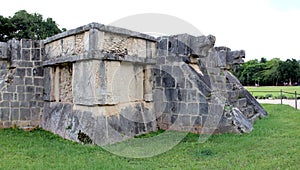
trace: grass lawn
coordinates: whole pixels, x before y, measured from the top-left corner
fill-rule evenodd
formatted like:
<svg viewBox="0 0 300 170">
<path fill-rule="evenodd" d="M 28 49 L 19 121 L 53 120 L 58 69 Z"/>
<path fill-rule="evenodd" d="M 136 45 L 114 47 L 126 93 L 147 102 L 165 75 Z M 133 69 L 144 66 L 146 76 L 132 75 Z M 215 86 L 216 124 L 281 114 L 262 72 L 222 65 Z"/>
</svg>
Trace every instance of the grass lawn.
<svg viewBox="0 0 300 170">
<path fill-rule="evenodd" d="M 254 96 L 256 96 L 256 98 L 268 98 L 270 97 L 280 99 L 280 90 L 284 91 L 285 92 L 294 93 L 292 94 L 283 93 L 283 98 L 294 99 L 295 94 L 294 96 L 295 91 L 297 92 L 298 96 L 299 99 L 300 97 L 300 86 L 261 86 L 259 87 L 249 86 L 244 87 Z M 265 91 L 263 92 L 256 92 L 258 91 Z M 276 91 L 278 92 L 275 92 Z"/>
<path fill-rule="evenodd" d="M 249 134 L 238 135 L 234 134 L 213 135 L 209 140 L 204 143 L 198 143 L 199 136 L 195 134 L 189 134 L 176 146 L 170 150 L 157 156 L 149 158 L 139 158 L 139 159 L 120 157 L 110 153 L 98 146 L 92 146 L 84 145 L 65 140 L 48 132 L 41 130 L 37 130 L 30 132 L 25 132 L 21 130 L 11 129 L 0 129 L 0 169 L 300 169 L 300 111 L 285 105 L 263 105 L 270 115 L 267 118 L 259 120 L 254 125 L 254 131 Z M 171 132 L 175 134 L 179 132 Z"/>
</svg>

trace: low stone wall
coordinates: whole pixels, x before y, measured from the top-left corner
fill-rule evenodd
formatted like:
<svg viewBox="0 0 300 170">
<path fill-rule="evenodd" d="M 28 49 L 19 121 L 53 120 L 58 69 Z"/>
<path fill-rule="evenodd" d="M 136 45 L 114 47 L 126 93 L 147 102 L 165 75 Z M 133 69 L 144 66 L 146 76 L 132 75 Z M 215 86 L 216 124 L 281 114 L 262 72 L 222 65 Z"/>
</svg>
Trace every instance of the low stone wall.
<svg viewBox="0 0 300 170">
<path fill-rule="evenodd" d="M 0 44 L 1 49 L 0 58 L 1 67 L 0 70 L 1 74 L 0 81 L 0 127 L 23 126 L 39 126 L 40 118 L 43 112 L 43 92 L 44 82 L 42 62 L 43 46 L 42 41 L 24 40 L 19 41 L 15 40 L 8 41 L 10 42 Z"/>
</svg>

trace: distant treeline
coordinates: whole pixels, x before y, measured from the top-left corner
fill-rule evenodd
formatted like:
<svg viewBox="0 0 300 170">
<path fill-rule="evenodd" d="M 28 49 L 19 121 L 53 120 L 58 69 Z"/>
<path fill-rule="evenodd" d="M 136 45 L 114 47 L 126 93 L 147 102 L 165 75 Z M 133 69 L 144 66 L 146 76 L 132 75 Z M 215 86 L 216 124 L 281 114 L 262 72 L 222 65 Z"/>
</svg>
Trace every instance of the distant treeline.
<svg viewBox="0 0 300 170">
<path fill-rule="evenodd" d="M 276 58 L 269 60 L 265 58 L 261 58 L 260 62 L 258 59 L 248 61 L 243 64 L 239 66 L 238 65 L 234 66 L 231 70 L 238 78 L 243 85 L 247 86 L 262 85 L 266 86 L 289 85 L 300 85 L 300 60 L 290 59 L 285 60 L 287 61 L 282 61 L 278 58 Z"/>
</svg>

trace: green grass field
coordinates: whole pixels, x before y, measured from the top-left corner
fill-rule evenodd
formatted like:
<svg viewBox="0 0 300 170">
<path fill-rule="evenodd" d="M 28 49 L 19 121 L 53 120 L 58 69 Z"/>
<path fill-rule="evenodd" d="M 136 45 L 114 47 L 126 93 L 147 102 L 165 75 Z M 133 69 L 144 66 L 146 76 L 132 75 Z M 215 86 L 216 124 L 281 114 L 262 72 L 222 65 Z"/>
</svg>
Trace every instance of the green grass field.
<svg viewBox="0 0 300 170">
<path fill-rule="evenodd" d="M 283 93 L 283 98 L 294 99 L 295 95 L 294 94 L 296 90 L 298 98 L 300 98 L 300 86 L 264 86 L 256 87 L 252 86 L 248 86 L 246 87 L 245 87 L 251 94 L 257 98 L 261 98 L 260 99 L 264 98 L 268 98 L 270 97 L 274 99 L 280 99 L 280 90 L 284 91 L 285 92 L 294 93 L 292 94 Z M 263 92 L 256 92 L 258 91 L 265 91 Z M 278 92 L 275 92 L 276 91 Z"/>
<path fill-rule="evenodd" d="M 300 111 L 285 105 L 263 105 L 270 115 L 268 117 L 257 121 L 254 126 L 254 131 L 249 134 L 231 134 L 213 135 L 209 140 L 204 143 L 198 143 L 199 136 L 195 134 L 189 134 L 176 146 L 170 150 L 157 156 L 149 158 L 139 158 L 139 159 L 120 157 L 110 153 L 98 146 L 94 146 L 84 145 L 65 140 L 48 132 L 41 130 L 37 130 L 30 132 L 14 129 L 0 129 L 0 169 L 300 169 Z M 171 132 L 174 134 L 180 134 L 177 132 Z"/>
</svg>

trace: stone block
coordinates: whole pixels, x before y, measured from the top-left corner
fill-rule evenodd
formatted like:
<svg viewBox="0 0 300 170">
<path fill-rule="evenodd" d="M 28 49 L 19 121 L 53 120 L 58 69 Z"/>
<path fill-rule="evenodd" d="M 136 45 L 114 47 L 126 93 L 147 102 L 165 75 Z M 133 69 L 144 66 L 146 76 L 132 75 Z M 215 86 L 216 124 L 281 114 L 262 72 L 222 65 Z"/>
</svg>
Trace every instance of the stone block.
<svg viewBox="0 0 300 170">
<path fill-rule="evenodd" d="M 25 94 L 23 93 L 18 93 L 18 100 L 21 101 L 25 101 L 26 99 L 25 98 Z"/>
<path fill-rule="evenodd" d="M 177 122 L 178 116 L 179 115 L 176 115 L 172 114 L 171 117 L 171 123 L 172 125 L 175 124 L 176 120 Z M 177 123 L 176 122 L 176 124 L 177 124 Z"/>
<path fill-rule="evenodd" d="M 11 102 L 11 107 L 19 107 L 20 105 L 21 104 L 17 101 L 15 102 Z"/>
<path fill-rule="evenodd" d="M 16 70 L 15 75 L 20 77 L 24 77 L 25 75 L 25 68 L 16 68 Z"/>
<path fill-rule="evenodd" d="M 8 44 L 3 42 L 0 42 L 0 58 L 5 59 L 8 57 L 7 54 L 8 48 Z"/>
<path fill-rule="evenodd" d="M 40 101 L 44 100 L 43 99 L 43 94 L 35 94 L 35 100 Z"/>
<path fill-rule="evenodd" d="M 8 46 L 9 44 L 10 48 L 9 50 L 12 63 L 13 64 L 17 64 L 16 61 L 21 59 L 21 55 L 20 50 L 21 52 L 20 48 L 20 44 L 18 40 L 14 39 L 8 41 Z"/>
<path fill-rule="evenodd" d="M 201 127 L 202 125 L 202 121 L 201 116 L 191 116 L 191 124 L 192 126 L 196 126 Z"/>
<path fill-rule="evenodd" d="M 32 40 L 32 48 L 40 48 L 41 46 L 41 41 L 39 40 Z"/>
<path fill-rule="evenodd" d="M 192 115 L 198 115 L 199 113 L 199 107 L 198 103 L 189 103 L 187 109 L 188 113 Z"/>
<path fill-rule="evenodd" d="M 44 70 L 44 74 L 45 72 L 44 77 L 44 100 L 49 101 L 51 101 L 52 98 L 51 97 L 52 85 L 54 80 L 52 80 L 52 76 L 51 69 L 50 67 L 45 67 Z"/>
<path fill-rule="evenodd" d="M 44 88 L 42 87 L 35 87 L 35 92 L 39 94 L 43 94 L 44 90 Z"/>
<path fill-rule="evenodd" d="M 197 94 L 197 101 L 201 103 L 207 103 L 208 102 L 206 96 L 202 95 L 204 94 L 198 93 Z"/>
<path fill-rule="evenodd" d="M 156 76 L 155 79 L 156 87 L 161 87 L 162 85 L 162 78 L 160 76 Z"/>
<path fill-rule="evenodd" d="M 35 91 L 35 87 L 33 86 L 25 86 L 25 92 L 28 93 L 34 93 Z"/>
<path fill-rule="evenodd" d="M 120 118 L 120 120 L 118 116 L 111 116 L 107 117 L 107 123 L 109 129 L 110 127 L 112 131 L 113 128 L 113 130 L 122 134 L 125 134 L 129 132 L 126 132 L 126 126 L 127 128 L 129 124 L 128 119 L 127 119 L 121 115 Z M 121 126 L 121 121 L 123 125 L 123 127 L 121 127 Z"/>
<path fill-rule="evenodd" d="M 108 94 L 112 94 L 112 103 L 119 102 L 125 102 L 143 100 L 144 88 L 143 84 L 144 78 L 143 67 L 134 65 L 131 63 L 108 62 L 107 62 L 105 63 L 106 67 L 107 84 L 106 88 Z M 99 86 L 96 93 L 99 94 L 98 90 L 99 91 L 103 91 Z M 111 101 L 105 101 L 108 103 Z M 121 83 L 117 82 L 122 82 L 122 85 Z"/>
<path fill-rule="evenodd" d="M 20 93 L 24 93 L 25 91 L 25 86 L 17 86 L 17 92 Z"/>
<path fill-rule="evenodd" d="M 7 85 L 7 91 L 10 92 L 16 92 L 16 86 L 14 85 Z"/>
<path fill-rule="evenodd" d="M 40 61 L 41 59 L 40 53 L 40 49 L 32 49 L 31 52 L 31 60 L 34 61 Z"/>
<path fill-rule="evenodd" d="M 32 40 L 28 39 L 22 39 L 21 42 L 22 46 L 20 47 L 25 48 L 31 48 L 32 46 Z"/>
<path fill-rule="evenodd" d="M 14 108 L 12 109 L 11 110 L 11 121 L 15 121 L 19 120 L 20 109 L 18 108 Z"/>
<path fill-rule="evenodd" d="M 10 102 L 11 101 L 1 101 L 0 103 L 0 107 L 11 107 Z"/>
<path fill-rule="evenodd" d="M 106 98 L 107 92 L 105 91 L 106 87 L 106 83 L 107 83 L 104 77 L 106 73 L 105 66 L 101 65 L 101 61 L 96 61 L 90 60 L 92 61 L 80 62 L 74 64 L 73 91 L 73 98 L 75 103 L 78 104 L 90 105 L 97 104 L 103 104 L 106 102 Z M 49 88 L 45 87 L 45 91 L 47 92 Z M 88 71 L 90 70 L 94 70 L 94 72 Z M 86 69 L 86 68 L 90 68 L 91 69 Z M 103 68 L 103 73 L 102 71 Z"/>
<path fill-rule="evenodd" d="M 186 103 L 184 102 L 180 103 L 179 104 L 179 114 L 188 114 L 188 108 Z"/>
<path fill-rule="evenodd" d="M 31 120 L 35 121 L 39 121 L 40 120 L 41 112 L 40 108 L 33 108 L 29 109 L 31 110 Z"/>
<path fill-rule="evenodd" d="M 130 136 L 128 137 L 132 136 L 145 132 L 145 125 L 143 121 L 134 121 L 130 116 L 126 116 L 122 114 L 120 116 L 120 123 L 121 131 L 119 131 L 119 133 L 121 136 L 123 135 Z"/>
<path fill-rule="evenodd" d="M 187 90 L 182 89 L 178 89 L 178 100 L 181 101 L 185 101 L 183 102 L 187 101 Z"/>
<path fill-rule="evenodd" d="M 103 116 L 99 116 L 101 115 L 97 116 L 96 121 L 94 136 L 93 140 L 95 144 L 100 145 L 100 146 L 104 145 L 108 143 L 107 134 L 107 127 L 106 118 Z"/>
<path fill-rule="evenodd" d="M 29 101 L 29 106 L 30 108 L 38 106 L 37 105 L 37 101 L 33 100 L 35 101 Z"/>
<path fill-rule="evenodd" d="M 186 101 L 189 102 L 196 102 L 197 100 L 197 91 L 195 90 L 187 90 L 186 93 Z"/>
<path fill-rule="evenodd" d="M 37 107 L 43 108 L 44 106 L 44 101 L 41 101 L 37 102 Z"/>
<path fill-rule="evenodd" d="M 185 88 L 188 89 L 193 88 L 193 86 L 190 80 L 186 79 L 185 84 Z"/>
<path fill-rule="evenodd" d="M 178 83 L 180 83 L 182 88 L 184 88 L 185 84 L 184 80 L 183 82 L 180 81 L 185 79 L 183 78 L 185 77 L 183 72 L 181 68 L 178 66 L 173 66 L 172 72 L 173 70 L 172 74 L 175 78 L 176 77 L 177 84 Z"/>
<path fill-rule="evenodd" d="M 241 107 L 246 107 L 247 105 L 247 99 L 245 98 L 242 98 L 238 99 L 238 106 Z"/>
<path fill-rule="evenodd" d="M 162 79 L 162 87 L 169 88 L 175 88 L 175 79 L 171 76 L 164 76 Z"/>
<path fill-rule="evenodd" d="M 178 90 L 176 89 L 165 89 L 165 95 L 166 101 L 178 101 Z"/>
<path fill-rule="evenodd" d="M 167 102 L 158 101 L 154 101 L 154 107 L 155 113 L 159 114 L 163 113 L 166 108 L 167 104 Z"/>
<path fill-rule="evenodd" d="M 180 54 L 189 55 L 190 53 L 190 35 L 186 34 L 179 34 L 177 38 L 178 40 L 178 53 Z"/>
<path fill-rule="evenodd" d="M 218 58 L 219 56 L 218 60 L 219 58 L 218 62 L 218 66 L 222 68 L 225 68 L 227 64 L 226 61 L 226 56 L 227 52 L 223 50 L 222 50 L 218 52 Z"/>
<path fill-rule="evenodd" d="M 44 78 L 34 78 L 34 86 L 43 86 L 44 84 Z"/>
<path fill-rule="evenodd" d="M 168 113 L 174 114 L 172 113 L 178 114 L 180 110 L 180 108 L 178 107 L 180 107 L 179 103 L 175 102 L 168 102 L 166 106 L 166 108 L 170 111 Z"/>
<path fill-rule="evenodd" d="M 34 100 L 34 94 L 32 93 L 26 93 L 25 95 L 25 99 L 28 101 L 30 101 Z"/>
<path fill-rule="evenodd" d="M 199 103 L 199 114 L 203 115 L 204 114 L 208 114 L 208 103 Z"/>
<path fill-rule="evenodd" d="M 3 121 L 8 121 L 10 116 L 10 108 L 6 108 L 2 107 L 4 108 L 0 108 L 0 120 Z"/>
<path fill-rule="evenodd" d="M 33 76 L 38 76 L 42 77 L 44 74 L 44 72 L 43 67 L 35 67 L 33 70 Z"/>
<path fill-rule="evenodd" d="M 32 76 L 32 68 L 26 68 L 26 76 Z"/>
<path fill-rule="evenodd" d="M 178 40 L 176 35 L 174 36 L 170 36 L 168 40 L 169 40 L 167 46 L 168 44 L 168 53 L 169 51 L 168 55 L 170 56 L 173 55 L 173 56 L 177 54 L 178 52 Z"/>
<path fill-rule="evenodd" d="M 181 126 L 191 126 L 191 119 L 190 115 L 184 115 L 177 117 L 180 119 L 178 121 Z"/>
<path fill-rule="evenodd" d="M 12 101 L 13 99 L 13 93 L 3 93 L 3 100 Z"/>
<path fill-rule="evenodd" d="M 34 62 L 34 66 L 43 66 L 43 62 L 41 61 L 34 61 L 33 64 Z"/>
<path fill-rule="evenodd" d="M 169 41 L 167 37 L 159 37 L 157 40 L 157 56 L 163 56 L 168 55 L 168 41 Z"/>
<path fill-rule="evenodd" d="M 165 77 L 172 77 L 172 66 L 168 65 L 163 65 L 161 68 L 160 72 L 160 76 Z"/>
<path fill-rule="evenodd" d="M 20 103 L 20 107 L 28 108 L 29 106 L 29 101 L 21 101 Z"/>
<path fill-rule="evenodd" d="M 22 49 L 22 60 L 26 61 L 30 61 L 31 58 L 30 51 L 29 49 Z"/>
<path fill-rule="evenodd" d="M 33 85 L 32 77 L 26 77 L 25 80 L 25 85 Z"/>
<path fill-rule="evenodd" d="M 20 108 L 20 120 L 30 120 L 31 118 L 31 112 L 29 108 Z"/>
<path fill-rule="evenodd" d="M 157 61 L 157 64 L 162 65 L 164 65 L 166 62 L 166 57 L 162 56 L 159 56 L 156 61 Z"/>
<path fill-rule="evenodd" d="M 29 68 L 33 67 L 33 62 L 24 60 L 24 61 L 19 62 L 19 66 L 22 67 L 29 67 L 27 68 L 31 67 Z"/>
</svg>

